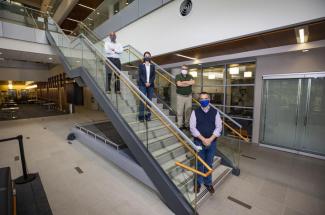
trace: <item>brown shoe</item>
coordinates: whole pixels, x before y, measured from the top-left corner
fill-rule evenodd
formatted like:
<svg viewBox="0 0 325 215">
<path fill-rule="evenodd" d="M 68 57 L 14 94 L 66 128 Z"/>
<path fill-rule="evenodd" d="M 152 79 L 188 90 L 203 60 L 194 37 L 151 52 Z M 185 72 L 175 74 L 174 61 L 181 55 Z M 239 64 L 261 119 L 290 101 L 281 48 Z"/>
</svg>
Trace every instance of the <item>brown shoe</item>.
<svg viewBox="0 0 325 215">
<path fill-rule="evenodd" d="M 215 193 L 214 187 L 211 185 L 205 185 L 207 189 L 211 194 Z"/>
</svg>

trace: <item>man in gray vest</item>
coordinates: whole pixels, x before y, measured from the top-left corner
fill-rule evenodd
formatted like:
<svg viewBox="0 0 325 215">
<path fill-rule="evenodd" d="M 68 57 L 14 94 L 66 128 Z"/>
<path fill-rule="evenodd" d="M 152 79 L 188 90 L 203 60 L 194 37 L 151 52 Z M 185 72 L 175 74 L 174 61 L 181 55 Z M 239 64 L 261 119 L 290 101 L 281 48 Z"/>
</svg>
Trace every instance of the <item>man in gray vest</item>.
<svg viewBox="0 0 325 215">
<path fill-rule="evenodd" d="M 211 168 L 213 163 L 213 159 L 216 153 L 217 147 L 217 138 L 221 135 L 222 127 L 222 123 L 219 112 L 214 108 L 209 105 L 210 101 L 210 97 L 208 93 L 204 92 L 201 92 L 199 101 L 201 106 L 195 110 L 193 110 L 190 119 L 190 130 L 194 138 L 194 142 L 197 146 L 201 146 L 203 148 L 199 153 L 199 155 Z M 210 193 L 214 193 L 214 189 L 212 183 L 212 176 L 204 177 L 198 175 L 197 179 L 197 183 L 194 187 L 194 192 L 200 193 L 201 184 L 204 183 Z M 207 170 L 200 161 L 198 163 L 198 171 L 206 173 Z"/>
</svg>

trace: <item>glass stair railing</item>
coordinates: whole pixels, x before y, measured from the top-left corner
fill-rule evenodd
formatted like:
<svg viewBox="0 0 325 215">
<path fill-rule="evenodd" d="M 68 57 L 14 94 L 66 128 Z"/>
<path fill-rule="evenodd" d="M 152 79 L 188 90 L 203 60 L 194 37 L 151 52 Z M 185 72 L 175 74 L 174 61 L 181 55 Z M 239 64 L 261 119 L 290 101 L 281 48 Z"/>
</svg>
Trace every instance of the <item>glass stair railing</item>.
<svg viewBox="0 0 325 215">
<path fill-rule="evenodd" d="M 218 149 L 226 164 L 234 168 L 233 174 L 239 175 L 240 145 L 244 142 L 249 142 L 249 139 L 243 134 L 241 125 L 228 115 L 226 114 L 215 106 L 210 104 L 211 107 L 217 109 L 222 117 L 224 129 L 223 130 L 223 136 L 219 137 L 218 142 Z M 168 109 L 170 114 L 176 115 L 176 102 L 171 99 L 176 96 L 176 92 L 175 77 L 157 64 L 153 62 L 156 68 L 155 92 L 156 102 L 162 105 L 163 108 Z M 136 84 L 138 69 L 138 65 L 142 63 L 142 55 L 143 54 L 130 45 L 124 46 L 124 52 L 121 57 L 122 69 L 129 71 L 130 79 Z M 77 32 L 82 33 L 94 43 L 98 49 L 104 51 L 104 41 L 100 40 L 99 37 L 84 24 L 79 24 Z M 193 106 L 198 108 L 199 102 L 193 97 Z"/>
<path fill-rule="evenodd" d="M 99 42 L 95 44 L 86 36 L 82 34 L 74 38 L 66 36 L 57 25 L 58 32 L 48 31 L 47 34 L 55 47 L 57 48 L 62 60 L 72 75 L 82 67 L 85 74 L 91 78 L 87 81 L 85 77 L 83 81 L 90 85 L 93 83 L 98 91 L 91 90 L 97 100 L 103 100 L 112 105 L 118 116 L 114 116 L 102 106 L 108 117 L 118 117 L 121 124 L 125 125 L 131 134 L 121 133 L 122 138 L 127 135 L 134 135 L 146 151 L 138 155 L 134 148 L 136 143 L 126 142 L 131 151 L 147 173 L 155 185 L 169 207 L 177 214 L 197 214 L 196 208 L 198 204 L 208 192 L 204 189 L 197 195 L 194 191 L 195 177 L 199 174 L 205 176 L 215 173 L 214 169 L 208 166 L 197 154 L 201 147 L 196 146 L 188 136 L 178 129 L 175 123 L 175 116 L 171 114 L 168 109 L 164 109 L 163 105 L 158 103 L 157 99 L 150 101 L 140 91 L 136 85 L 136 81 L 130 75 L 129 71 L 119 70 L 105 58 Z M 120 80 L 121 90 L 120 95 L 114 92 L 106 93 L 105 88 L 106 73 L 105 67 L 110 68 Z M 146 107 L 152 113 L 152 120 L 143 122 L 138 121 L 138 109 L 140 103 L 144 103 Z M 196 167 L 198 162 L 202 163 L 208 171 L 204 173 L 197 171 Z M 156 173 L 146 169 L 148 165 L 152 165 L 154 170 L 158 172 L 163 171 L 162 177 L 157 177 Z M 224 166 L 218 170 L 225 175 L 231 171 L 231 168 Z M 212 167 L 220 166 L 220 159 L 216 158 Z M 162 184 L 165 180 L 166 184 L 172 184 L 167 190 Z M 50 18 L 48 18 L 49 25 L 55 22 Z M 148 159 L 143 161 L 144 157 L 149 155 Z M 112 82 L 116 81 L 112 75 Z M 182 199 L 186 200 L 185 204 Z"/>
<path fill-rule="evenodd" d="M 16 4 L 12 4 L 8 2 L 4 1 L 0 1 L 0 20 L 3 21 L 25 26 L 40 29 L 45 29 L 44 17 L 46 17 L 46 13 L 36 10 L 32 8 L 24 7 Z"/>
</svg>

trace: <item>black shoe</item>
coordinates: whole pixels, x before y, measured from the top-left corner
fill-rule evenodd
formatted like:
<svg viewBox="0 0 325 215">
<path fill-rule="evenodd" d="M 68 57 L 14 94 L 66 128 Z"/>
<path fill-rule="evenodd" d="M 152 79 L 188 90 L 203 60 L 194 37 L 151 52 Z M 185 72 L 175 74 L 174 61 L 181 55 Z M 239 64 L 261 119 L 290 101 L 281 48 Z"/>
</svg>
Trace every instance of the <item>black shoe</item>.
<svg viewBox="0 0 325 215">
<path fill-rule="evenodd" d="M 211 194 L 215 193 L 214 187 L 211 185 L 205 185 L 207 189 Z"/>
<path fill-rule="evenodd" d="M 193 192 L 196 193 L 194 192 L 199 193 L 200 191 L 201 185 L 199 184 L 195 185 L 194 186 Z"/>
<path fill-rule="evenodd" d="M 139 117 L 138 119 L 140 122 L 144 122 L 144 118 L 143 117 Z"/>
</svg>

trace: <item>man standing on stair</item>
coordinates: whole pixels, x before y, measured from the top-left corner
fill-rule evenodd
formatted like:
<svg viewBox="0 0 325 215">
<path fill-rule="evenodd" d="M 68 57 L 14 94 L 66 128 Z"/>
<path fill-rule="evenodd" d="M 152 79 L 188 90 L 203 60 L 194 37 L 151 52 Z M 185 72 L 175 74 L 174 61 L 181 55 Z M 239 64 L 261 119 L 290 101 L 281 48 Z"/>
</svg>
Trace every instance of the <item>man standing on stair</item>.
<svg viewBox="0 0 325 215">
<path fill-rule="evenodd" d="M 194 139 L 195 144 L 202 147 L 202 149 L 199 153 L 199 155 L 211 168 L 212 166 L 214 157 L 216 153 L 217 147 L 217 138 L 221 135 L 222 127 L 222 123 L 219 112 L 214 108 L 209 105 L 210 101 L 209 95 L 205 92 L 201 92 L 199 101 L 201 106 L 195 110 L 193 110 L 190 119 L 190 130 Z M 203 178 L 202 176 L 198 175 L 197 180 L 197 187 L 194 186 L 194 192 L 200 193 L 201 184 L 204 183 L 210 193 L 214 193 L 214 189 L 212 183 L 212 175 Z M 198 163 L 198 171 L 206 173 L 207 170 L 200 161 Z"/>
<path fill-rule="evenodd" d="M 111 32 L 110 34 L 109 32 L 109 39 L 105 39 L 105 44 L 104 46 L 107 59 L 113 63 L 120 71 L 121 67 L 120 56 L 123 52 L 123 48 L 121 44 L 116 42 L 116 34 L 115 32 Z M 113 71 L 106 65 L 105 64 L 107 78 L 106 89 L 109 94 L 111 91 L 111 79 Z M 115 81 L 115 85 L 114 85 L 116 93 L 120 93 L 120 81 L 118 77 L 114 73 Z"/>
<path fill-rule="evenodd" d="M 176 75 L 175 80 L 176 84 L 177 102 L 177 120 L 178 126 L 180 129 L 189 127 L 189 116 L 192 106 L 192 87 L 195 83 L 194 79 L 193 78 L 189 73 L 188 75 L 188 67 L 184 64 L 181 68 L 181 74 Z M 183 124 L 183 119 L 185 118 L 184 123 L 184 127 Z"/>
</svg>

